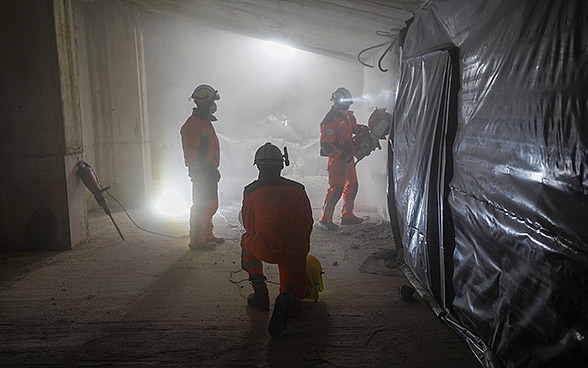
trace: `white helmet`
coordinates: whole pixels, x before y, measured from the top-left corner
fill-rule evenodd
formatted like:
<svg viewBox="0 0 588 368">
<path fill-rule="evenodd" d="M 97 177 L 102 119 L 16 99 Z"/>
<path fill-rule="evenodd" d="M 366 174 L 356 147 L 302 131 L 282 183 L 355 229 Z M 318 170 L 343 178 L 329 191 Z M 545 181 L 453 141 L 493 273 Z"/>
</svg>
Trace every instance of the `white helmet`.
<svg viewBox="0 0 588 368">
<path fill-rule="evenodd" d="M 279 148 L 269 142 L 267 142 L 256 151 L 254 161 L 254 165 L 272 165 L 281 166 L 282 169 L 285 161 L 287 167 L 289 164 L 288 155 L 285 147 L 285 154 L 283 155 Z"/>
<path fill-rule="evenodd" d="M 341 87 L 338 88 L 333 92 L 331 97 L 331 101 L 333 101 L 335 105 L 349 108 L 348 107 L 353 103 L 352 96 L 350 92 L 350 91 L 345 88 Z"/>
<path fill-rule="evenodd" d="M 191 98 L 195 101 L 193 102 L 199 103 L 212 102 L 220 99 L 220 95 L 219 95 L 218 91 L 209 85 L 205 84 L 200 84 L 202 85 L 197 86 L 193 93 L 192 92 Z"/>
</svg>

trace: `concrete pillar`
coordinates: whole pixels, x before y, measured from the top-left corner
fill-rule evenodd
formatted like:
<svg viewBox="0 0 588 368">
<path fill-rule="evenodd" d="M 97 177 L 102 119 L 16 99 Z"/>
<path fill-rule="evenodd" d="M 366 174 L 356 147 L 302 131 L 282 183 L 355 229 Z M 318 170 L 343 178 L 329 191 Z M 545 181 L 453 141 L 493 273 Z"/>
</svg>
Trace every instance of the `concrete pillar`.
<svg viewBox="0 0 588 368">
<path fill-rule="evenodd" d="M 84 124 L 85 149 L 88 161 L 95 169 L 103 186 L 112 185 L 111 191 L 126 207 L 143 205 L 147 199 L 152 179 L 146 94 L 145 69 L 142 34 L 140 30 L 140 18 L 132 3 L 125 1 L 112 0 L 110 1 L 86 2 L 80 3 L 84 20 L 80 22 L 76 32 L 80 53 L 80 78 L 85 84 L 82 89 L 82 101 Z"/>
<path fill-rule="evenodd" d="M 78 179 L 76 172 L 76 164 L 82 157 L 82 135 L 77 88 L 77 75 L 73 39 L 71 2 L 67 0 L 22 0 L 3 3 L 0 25 L 0 37 L 4 55 L 0 60 L 2 79 L 0 86 L 1 133 L 0 138 L 0 171 L 2 175 L 0 182 L 0 250 L 52 250 L 69 249 L 85 241 L 88 235 L 83 186 Z"/>
</svg>

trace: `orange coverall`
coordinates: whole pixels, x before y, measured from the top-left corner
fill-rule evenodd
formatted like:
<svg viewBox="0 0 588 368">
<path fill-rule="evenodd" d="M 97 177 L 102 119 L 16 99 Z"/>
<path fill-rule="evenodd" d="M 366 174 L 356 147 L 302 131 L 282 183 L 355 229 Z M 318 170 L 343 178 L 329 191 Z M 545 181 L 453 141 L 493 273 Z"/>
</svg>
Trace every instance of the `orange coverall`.
<svg viewBox="0 0 588 368">
<path fill-rule="evenodd" d="M 356 171 L 354 163 L 354 154 L 352 142 L 353 134 L 358 134 L 360 129 L 351 110 L 342 115 L 334 105 L 321 122 L 320 128 L 321 134 L 320 138 L 321 152 L 321 156 L 329 156 L 327 166 L 329 187 L 326 194 L 320 217 L 320 222 L 332 222 L 335 207 L 342 194 L 343 198 L 341 213 L 341 218 L 353 218 L 354 201 L 358 190 L 358 184 Z"/>
<path fill-rule="evenodd" d="M 201 244 L 213 237 L 212 218 L 218 208 L 218 183 L 220 176 L 218 169 L 220 161 L 219 141 L 211 122 L 216 121 L 215 117 L 208 112 L 208 108 L 194 108 L 192 114 L 183 125 L 180 131 L 185 162 L 188 169 L 188 174 L 192 182 L 192 206 L 190 212 L 190 236 L 192 244 Z"/>
<path fill-rule="evenodd" d="M 279 265 L 280 293 L 288 292 L 296 302 L 295 311 L 300 309 L 300 302 L 309 292 L 310 282 L 306 267 L 306 258 L 310 248 L 310 236 L 313 224 L 312 212 L 310 202 L 303 185 L 297 182 L 279 176 L 258 179 L 245 187 L 243 196 L 242 219 L 246 232 L 241 238 L 242 256 L 242 268 L 249 273 L 249 280 L 254 281 L 263 278 L 263 270 L 262 261 Z"/>
</svg>

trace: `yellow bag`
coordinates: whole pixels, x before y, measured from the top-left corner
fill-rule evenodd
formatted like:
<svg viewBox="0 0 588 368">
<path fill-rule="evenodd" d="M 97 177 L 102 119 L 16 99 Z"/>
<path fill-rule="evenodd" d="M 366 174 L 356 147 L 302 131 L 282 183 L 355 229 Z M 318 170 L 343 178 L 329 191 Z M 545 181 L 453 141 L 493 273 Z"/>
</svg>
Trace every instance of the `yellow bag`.
<svg viewBox="0 0 588 368">
<path fill-rule="evenodd" d="M 308 273 L 311 285 L 311 290 L 309 294 L 305 299 L 312 299 L 318 302 L 319 296 L 319 292 L 323 292 L 324 288 L 323 280 L 322 276 L 323 272 L 321 264 L 317 258 L 309 254 L 308 253 L 306 262 L 307 268 L 307 273 Z"/>
</svg>

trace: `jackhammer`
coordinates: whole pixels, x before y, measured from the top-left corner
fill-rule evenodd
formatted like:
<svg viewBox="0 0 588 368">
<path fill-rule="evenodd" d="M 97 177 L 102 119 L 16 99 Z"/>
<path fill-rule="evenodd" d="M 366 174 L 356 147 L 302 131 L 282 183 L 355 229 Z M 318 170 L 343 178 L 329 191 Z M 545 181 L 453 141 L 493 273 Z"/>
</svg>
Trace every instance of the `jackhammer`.
<svg viewBox="0 0 588 368">
<path fill-rule="evenodd" d="M 94 196 L 98 204 L 110 218 L 118 233 L 123 241 L 126 241 L 120 229 L 116 223 L 113 217 L 103 192 L 107 191 L 111 186 L 102 187 L 96 174 L 91 166 L 87 162 L 83 161 L 79 161 L 77 165 L 78 167 L 77 173 L 86 187 Z"/>
</svg>

